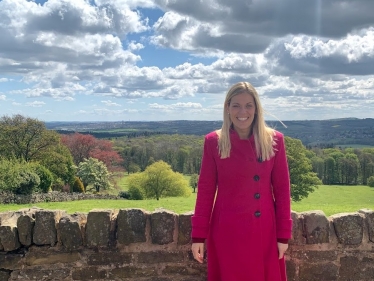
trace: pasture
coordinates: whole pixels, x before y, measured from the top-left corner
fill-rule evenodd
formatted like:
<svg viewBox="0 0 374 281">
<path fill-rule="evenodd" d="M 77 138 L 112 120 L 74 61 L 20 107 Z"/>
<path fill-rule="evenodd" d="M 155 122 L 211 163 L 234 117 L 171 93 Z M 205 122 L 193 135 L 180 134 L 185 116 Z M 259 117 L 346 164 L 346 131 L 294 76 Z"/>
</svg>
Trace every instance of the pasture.
<svg viewBox="0 0 374 281">
<path fill-rule="evenodd" d="M 71 214 L 77 212 L 87 213 L 93 209 L 112 209 L 135 208 L 141 208 L 149 211 L 153 211 L 158 208 L 163 208 L 174 212 L 180 214 L 193 211 L 196 198 L 196 193 L 192 193 L 189 197 L 162 198 L 157 201 L 156 199 L 142 200 L 88 200 L 65 202 L 50 202 L 33 204 L 17 205 L 0 205 L 0 212 L 19 210 L 23 208 L 29 208 L 35 206 L 45 209 L 57 209 L 64 210 Z M 367 186 L 332 186 L 322 185 L 308 197 L 299 202 L 292 202 L 292 210 L 298 212 L 313 210 L 322 210 L 328 216 L 338 213 L 349 212 L 354 212 L 364 208 L 370 209 L 374 210 L 374 189 Z"/>
</svg>

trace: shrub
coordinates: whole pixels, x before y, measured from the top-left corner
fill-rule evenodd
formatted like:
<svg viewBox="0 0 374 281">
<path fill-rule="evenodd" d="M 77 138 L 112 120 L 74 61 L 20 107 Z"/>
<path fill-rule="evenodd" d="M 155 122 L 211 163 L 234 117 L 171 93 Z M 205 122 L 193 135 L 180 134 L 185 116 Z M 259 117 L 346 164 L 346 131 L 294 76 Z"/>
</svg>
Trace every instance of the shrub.
<svg viewBox="0 0 374 281">
<path fill-rule="evenodd" d="M 128 194 L 129 192 L 130 198 L 128 199 L 133 200 L 143 200 L 144 198 L 143 192 L 141 191 L 139 187 L 134 186 L 130 186 L 132 187 L 129 187 Z"/>
<path fill-rule="evenodd" d="M 57 191 L 62 192 L 64 187 L 64 181 L 63 183 L 62 179 L 59 178 L 53 182 L 51 187 L 52 191 Z"/>
<path fill-rule="evenodd" d="M 374 187 L 374 176 L 370 176 L 367 181 L 369 187 Z"/>
<path fill-rule="evenodd" d="M 18 179 L 18 186 L 17 186 L 12 190 L 16 194 L 22 194 L 27 195 L 32 194 L 32 193 L 40 184 L 40 180 L 38 175 L 30 170 L 24 169 L 26 170 L 20 171 Z"/>
<path fill-rule="evenodd" d="M 30 164 L 25 162 L 20 162 L 16 160 L 0 160 L 0 190 L 9 191 L 16 194 L 31 194 L 38 187 L 40 183 L 40 179 L 38 175 L 34 171 L 34 170 Z"/>
<path fill-rule="evenodd" d="M 82 182 L 79 177 L 75 177 L 74 184 L 73 182 L 72 190 L 73 192 L 84 193 L 85 191 L 84 186 Z"/>
<path fill-rule="evenodd" d="M 118 195 L 120 198 L 130 199 L 130 193 L 127 191 L 120 191 Z"/>
<path fill-rule="evenodd" d="M 40 179 L 40 183 L 36 190 L 44 193 L 48 193 L 53 181 L 53 176 L 51 172 L 45 167 L 37 163 L 33 163 L 32 166 L 35 172 L 39 177 Z"/>
</svg>

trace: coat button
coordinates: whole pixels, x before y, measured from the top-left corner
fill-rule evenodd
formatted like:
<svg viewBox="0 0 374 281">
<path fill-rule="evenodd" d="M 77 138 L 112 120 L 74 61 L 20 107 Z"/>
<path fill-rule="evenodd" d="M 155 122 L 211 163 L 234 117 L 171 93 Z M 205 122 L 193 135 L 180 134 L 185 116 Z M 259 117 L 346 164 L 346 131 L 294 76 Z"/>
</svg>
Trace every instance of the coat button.
<svg viewBox="0 0 374 281">
<path fill-rule="evenodd" d="M 262 163 L 263 162 L 262 157 L 260 157 L 256 160 L 260 163 Z"/>
<path fill-rule="evenodd" d="M 260 177 L 257 175 L 256 175 L 252 178 L 256 181 L 259 181 Z"/>
<path fill-rule="evenodd" d="M 260 217 L 261 216 L 261 212 L 259 211 L 257 211 L 254 213 L 255 217 Z"/>
<path fill-rule="evenodd" d="M 260 193 L 255 193 L 254 196 L 255 199 L 260 199 Z"/>
</svg>

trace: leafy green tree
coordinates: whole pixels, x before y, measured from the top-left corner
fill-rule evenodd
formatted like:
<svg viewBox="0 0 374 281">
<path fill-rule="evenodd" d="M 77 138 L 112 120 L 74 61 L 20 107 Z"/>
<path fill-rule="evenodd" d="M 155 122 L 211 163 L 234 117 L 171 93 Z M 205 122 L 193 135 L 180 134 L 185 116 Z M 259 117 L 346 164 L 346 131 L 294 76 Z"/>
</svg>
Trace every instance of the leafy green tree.
<svg viewBox="0 0 374 281">
<path fill-rule="evenodd" d="M 12 159 L 13 160 L 2 159 L 0 162 L 0 190 L 9 191 L 16 194 L 31 194 L 39 186 L 40 182 L 40 178 L 35 172 L 33 168 L 29 163 L 25 162 L 19 162 L 18 160 Z"/>
<path fill-rule="evenodd" d="M 128 199 L 135 200 L 143 200 L 145 197 L 144 191 L 142 187 L 145 185 L 144 180 L 145 182 L 145 178 L 143 173 L 136 173 L 129 175 L 127 179 L 128 189 L 129 195 L 130 193 L 130 198 Z"/>
<path fill-rule="evenodd" d="M 86 190 L 89 185 L 92 185 L 96 192 L 100 192 L 100 189 L 108 189 L 112 187 L 110 180 L 110 174 L 107 169 L 106 165 L 102 162 L 95 158 L 91 158 L 85 160 L 79 164 L 77 174 L 77 175 L 82 181 L 84 185 Z"/>
<path fill-rule="evenodd" d="M 186 180 L 182 174 L 173 171 L 170 165 L 161 160 L 147 167 L 145 171 L 137 174 L 130 175 L 128 179 L 129 189 L 129 193 L 133 187 L 134 191 L 138 188 L 140 193 L 143 198 L 154 198 L 158 200 L 162 197 L 168 197 L 189 196 L 191 193 L 189 186 L 188 180 Z"/>
<path fill-rule="evenodd" d="M 286 150 L 289 168 L 290 173 L 291 189 L 291 197 L 293 201 L 299 201 L 304 198 L 308 197 L 309 193 L 313 192 L 321 183 L 315 172 L 312 172 L 312 168 L 311 161 L 307 158 L 306 153 L 306 148 L 302 144 L 300 140 L 291 138 L 289 137 L 285 137 Z"/>
<path fill-rule="evenodd" d="M 197 186 L 198 182 L 199 176 L 198 174 L 192 174 L 190 177 L 190 182 L 189 182 L 191 187 L 193 188 L 193 193 L 197 192 L 196 191 Z"/>
<path fill-rule="evenodd" d="M 58 186 L 73 185 L 76 173 L 77 167 L 74 165 L 72 156 L 70 152 L 66 146 L 59 144 L 55 146 L 50 148 L 49 148 L 47 152 L 42 159 L 39 160 L 40 164 L 48 168 L 51 172 L 53 176 L 53 181 L 52 185 L 53 185 L 59 189 Z"/>
<path fill-rule="evenodd" d="M 49 148 L 59 144 L 59 135 L 53 131 L 47 130 L 44 123 L 36 119 L 28 118 L 18 114 L 12 117 L 4 116 L 0 118 L 0 154 L 4 157 L 9 159 L 13 157 L 20 160 L 24 160 L 27 162 L 40 159 Z"/>
<path fill-rule="evenodd" d="M 40 183 L 38 187 L 37 186 L 37 191 L 39 191 L 45 193 L 49 192 L 50 189 L 53 181 L 53 176 L 51 172 L 45 167 L 42 165 L 38 163 L 32 163 L 31 166 L 34 170 L 35 172 L 38 176 L 40 180 Z"/>
<path fill-rule="evenodd" d="M 134 163 L 130 163 L 129 167 L 128 168 L 128 173 L 137 173 L 141 171 L 140 167 L 138 167 L 140 166 Z"/>
</svg>

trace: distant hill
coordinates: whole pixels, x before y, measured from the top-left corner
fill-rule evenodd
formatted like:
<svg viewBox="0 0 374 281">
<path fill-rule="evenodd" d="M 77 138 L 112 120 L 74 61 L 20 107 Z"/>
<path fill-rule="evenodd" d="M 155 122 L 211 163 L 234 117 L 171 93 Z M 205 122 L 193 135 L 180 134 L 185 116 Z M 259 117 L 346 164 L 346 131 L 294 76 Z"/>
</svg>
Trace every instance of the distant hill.
<svg viewBox="0 0 374 281">
<path fill-rule="evenodd" d="M 280 131 L 287 136 L 294 138 L 300 139 L 304 145 L 311 146 L 353 145 L 363 145 L 374 146 L 374 118 L 361 119 L 353 118 L 343 118 L 342 119 L 320 120 L 284 121 L 286 128 L 279 121 L 267 121 L 268 125 Z M 222 121 L 198 121 L 177 120 L 173 121 L 128 121 L 106 122 L 45 122 L 48 129 L 55 130 L 63 134 L 75 132 L 86 133 L 91 134 L 98 138 L 129 137 L 135 137 L 141 135 L 164 134 L 183 134 L 204 135 L 221 127 Z"/>
</svg>

